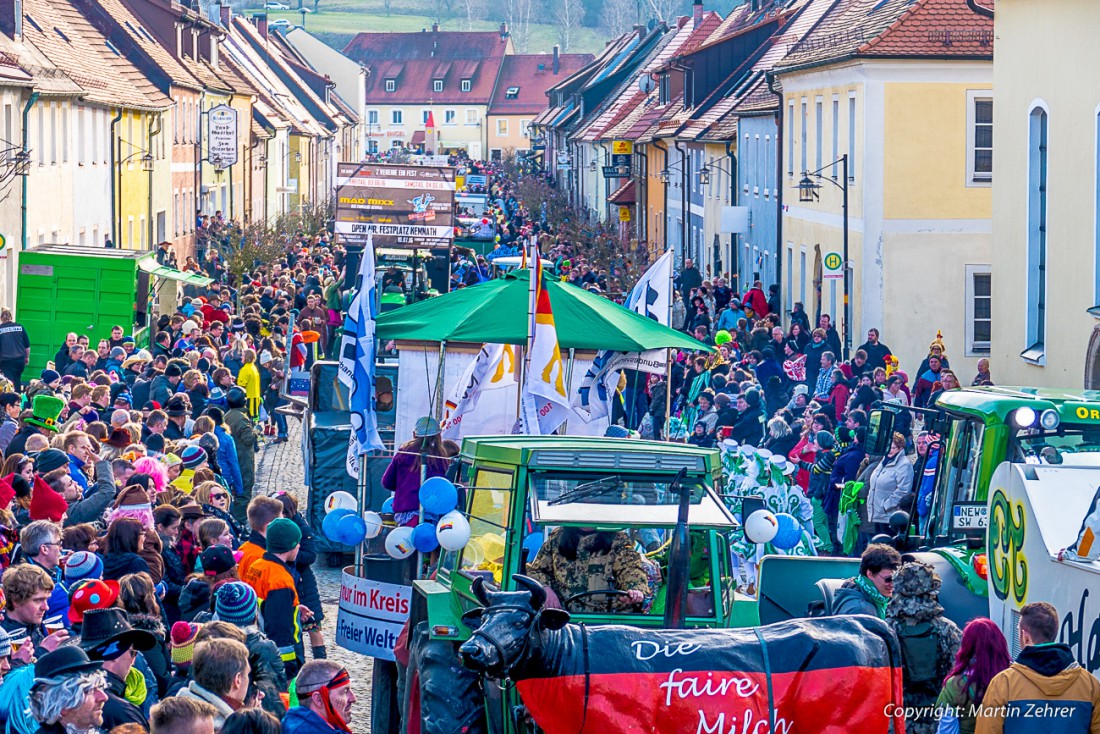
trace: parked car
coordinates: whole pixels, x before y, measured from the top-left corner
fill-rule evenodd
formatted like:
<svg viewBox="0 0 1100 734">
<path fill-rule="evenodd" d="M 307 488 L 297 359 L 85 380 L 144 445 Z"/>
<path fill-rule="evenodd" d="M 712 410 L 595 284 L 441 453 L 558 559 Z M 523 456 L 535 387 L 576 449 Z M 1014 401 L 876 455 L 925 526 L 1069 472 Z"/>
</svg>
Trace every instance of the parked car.
<svg viewBox="0 0 1100 734">
<path fill-rule="evenodd" d="M 265 9 L 274 10 L 289 10 L 289 6 L 286 4 L 278 2 L 266 2 L 264 6 Z"/>
<path fill-rule="evenodd" d="M 280 27 L 282 28 L 289 27 L 290 23 L 287 19 L 278 19 L 271 22 L 271 27 Z"/>
</svg>

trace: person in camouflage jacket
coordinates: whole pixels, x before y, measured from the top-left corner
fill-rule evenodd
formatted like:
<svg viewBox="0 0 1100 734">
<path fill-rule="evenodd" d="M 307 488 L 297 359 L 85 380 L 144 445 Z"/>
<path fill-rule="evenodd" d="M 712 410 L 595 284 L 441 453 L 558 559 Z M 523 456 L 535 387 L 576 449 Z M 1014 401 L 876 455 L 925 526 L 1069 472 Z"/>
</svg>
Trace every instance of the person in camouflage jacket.
<svg viewBox="0 0 1100 734">
<path fill-rule="evenodd" d="M 927 634 L 934 640 L 935 670 L 924 683 L 911 680 L 922 663 L 930 669 L 932 660 L 902 660 L 907 672 L 904 677 L 904 706 L 915 713 L 906 720 L 906 734 L 935 734 L 938 727 L 938 716 L 933 712 L 941 683 L 951 671 L 961 640 L 961 632 L 954 622 L 944 617 L 944 608 L 937 602 L 941 580 L 930 565 L 918 562 L 910 562 L 902 565 L 894 574 L 894 590 L 886 609 L 886 621 L 902 643 L 903 659 L 907 649 L 920 650 L 920 643 L 907 647 L 904 637 L 911 639 L 927 625 L 930 629 Z M 933 647 L 930 642 L 927 646 L 931 656 Z"/>
<path fill-rule="evenodd" d="M 554 530 L 526 570 L 526 574 L 548 587 L 562 603 L 571 596 L 582 592 L 612 589 L 627 592 L 630 596 L 615 596 L 596 595 L 579 600 L 570 605 L 569 612 L 607 612 L 609 599 L 613 610 L 628 611 L 643 603 L 650 594 L 648 579 L 641 554 L 635 550 L 633 541 L 623 531 L 603 532 L 579 528 L 563 527 Z"/>
</svg>

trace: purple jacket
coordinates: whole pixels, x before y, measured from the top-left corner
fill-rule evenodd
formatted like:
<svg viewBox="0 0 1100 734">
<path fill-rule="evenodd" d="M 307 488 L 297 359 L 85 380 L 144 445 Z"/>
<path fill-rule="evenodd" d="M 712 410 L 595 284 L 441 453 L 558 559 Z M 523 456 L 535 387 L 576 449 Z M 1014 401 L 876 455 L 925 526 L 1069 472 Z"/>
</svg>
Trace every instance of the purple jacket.
<svg viewBox="0 0 1100 734">
<path fill-rule="evenodd" d="M 382 487 L 395 493 L 393 508 L 394 513 L 415 511 L 419 509 L 419 489 L 422 482 L 420 474 L 420 453 L 398 450 L 381 478 Z M 445 475 L 448 465 L 446 460 L 429 457 L 425 478 Z"/>
</svg>

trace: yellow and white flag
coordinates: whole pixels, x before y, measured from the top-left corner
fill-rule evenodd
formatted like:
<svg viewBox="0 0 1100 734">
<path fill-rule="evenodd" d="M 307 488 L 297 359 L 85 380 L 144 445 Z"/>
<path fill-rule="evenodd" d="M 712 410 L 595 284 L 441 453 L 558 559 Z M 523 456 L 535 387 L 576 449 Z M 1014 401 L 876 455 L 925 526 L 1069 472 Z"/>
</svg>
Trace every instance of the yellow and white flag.
<svg viewBox="0 0 1100 734">
<path fill-rule="evenodd" d="M 535 315 L 526 377 L 523 387 L 521 403 L 521 414 L 518 429 L 520 433 L 538 435 L 549 435 L 573 415 L 567 391 L 565 368 L 560 351 L 548 292 L 537 283 Z M 535 278 L 540 274 L 541 268 L 535 268 Z"/>
<path fill-rule="evenodd" d="M 452 395 L 445 401 L 443 419 L 441 423 L 443 437 L 447 439 L 457 439 L 462 437 L 462 423 L 464 416 L 474 411 L 484 391 L 516 385 L 516 347 L 510 344 L 485 344 L 465 372 Z"/>
</svg>

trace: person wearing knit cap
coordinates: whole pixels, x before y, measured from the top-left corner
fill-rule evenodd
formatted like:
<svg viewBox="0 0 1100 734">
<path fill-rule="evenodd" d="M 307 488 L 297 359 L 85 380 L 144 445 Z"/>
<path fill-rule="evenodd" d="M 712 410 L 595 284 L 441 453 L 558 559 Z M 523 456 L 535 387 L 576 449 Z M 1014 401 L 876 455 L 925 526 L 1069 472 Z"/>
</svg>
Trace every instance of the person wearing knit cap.
<svg viewBox="0 0 1100 734">
<path fill-rule="evenodd" d="M 266 552 L 243 572 L 242 580 L 253 588 L 259 601 L 260 614 L 266 634 L 277 646 L 289 680 L 294 677 L 305 657 L 300 633 L 301 623 L 310 621 L 314 612 L 300 605 L 297 587 L 299 577 L 293 563 L 298 551 L 302 532 L 292 520 L 280 517 L 271 521 L 266 530 Z"/>
<path fill-rule="evenodd" d="M 219 587 L 215 593 L 215 619 L 229 623 L 242 628 L 255 624 L 258 604 L 256 592 L 248 584 L 241 582 L 228 582 Z"/>
<path fill-rule="evenodd" d="M 11 668 L 11 657 L 13 650 L 11 639 L 5 630 L 0 627 L 0 685 L 4 683 L 4 678 Z"/>
<path fill-rule="evenodd" d="M 194 475 L 197 470 L 207 465 L 208 458 L 206 451 L 196 445 L 188 445 L 180 454 L 182 468 L 178 477 L 171 482 L 171 486 L 175 487 L 185 494 L 189 494 L 193 491 Z"/>
<path fill-rule="evenodd" d="M 77 551 L 69 556 L 63 563 L 64 571 L 64 581 L 71 589 L 77 582 L 88 579 L 102 579 L 103 573 L 103 561 L 98 555 L 89 551 Z"/>
<path fill-rule="evenodd" d="M 172 625 L 170 633 L 170 653 L 171 661 L 176 671 L 176 679 L 186 682 L 189 669 L 194 655 L 195 639 L 202 625 L 182 621 L 178 621 Z"/>
</svg>

